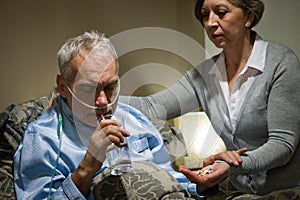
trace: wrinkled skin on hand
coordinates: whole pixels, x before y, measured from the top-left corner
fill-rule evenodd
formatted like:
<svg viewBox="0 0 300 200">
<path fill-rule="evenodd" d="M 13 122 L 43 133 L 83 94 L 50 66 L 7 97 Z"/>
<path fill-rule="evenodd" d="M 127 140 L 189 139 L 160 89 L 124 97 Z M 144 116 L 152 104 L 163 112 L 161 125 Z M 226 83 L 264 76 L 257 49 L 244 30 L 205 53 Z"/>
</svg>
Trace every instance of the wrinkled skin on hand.
<svg viewBox="0 0 300 200">
<path fill-rule="evenodd" d="M 88 151 L 99 161 L 103 163 L 105 159 L 105 154 L 109 145 L 113 143 L 117 146 L 124 142 L 124 137 L 129 137 L 130 133 L 123 129 L 118 121 L 111 119 L 103 119 L 105 120 L 101 120 L 99 125 L 91 136 L 88 148 Z"/>
</svg>

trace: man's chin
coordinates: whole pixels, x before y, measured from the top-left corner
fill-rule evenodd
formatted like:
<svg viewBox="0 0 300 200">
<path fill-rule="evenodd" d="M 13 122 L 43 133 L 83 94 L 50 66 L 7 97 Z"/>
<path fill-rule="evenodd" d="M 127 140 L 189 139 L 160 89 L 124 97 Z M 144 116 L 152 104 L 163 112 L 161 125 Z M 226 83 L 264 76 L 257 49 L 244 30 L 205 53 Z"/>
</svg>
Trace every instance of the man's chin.
<svg viewBox="0 0 300 200">
<path fill-rule="evenodd" d="M 82 123 L 88 125 L 86 126 L 90 126 L 94 127 L 98 126 L 98 120 L 96 115 L 94 114 L 92 115 L 88 115 L 88 116 L 86 115 L 82 116 L 84 115 L 76 116 L 76 119 L 80 121 Z"/>
<path fill-rule="evenodd" d="M 113 111 L 111 110 L 108 111 L 100 113 L 94 113 L 96 112 L 91 113 L 85 117 L 83 117 L 82 121 L 90 125 L 91 126 L 98 126 L 98 124 L 99 124 L 101 120 L 106 119 L 111 119 L 113 114 Z"/>
</svg>

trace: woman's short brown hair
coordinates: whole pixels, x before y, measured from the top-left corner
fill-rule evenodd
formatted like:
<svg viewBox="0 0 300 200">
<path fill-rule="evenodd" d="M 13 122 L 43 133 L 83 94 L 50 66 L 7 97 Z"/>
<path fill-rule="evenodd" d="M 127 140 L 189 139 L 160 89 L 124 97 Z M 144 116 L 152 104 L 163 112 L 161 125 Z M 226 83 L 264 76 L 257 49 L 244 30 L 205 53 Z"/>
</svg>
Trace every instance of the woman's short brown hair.
<svg viewBox="0 0 300 200">
<path fill-rule="evenodd" d="M 254 14 L 254 19 L 250 27 L 252 28 L 258 24 L 261 19 L 263 15 L 264 9 L 264 3 L 260 0 L 227 0 L 230 2 L 234 5 L 244 10 L 244 12 L 250 11 L 251 12 Z M 205 0 L 198 0 L 196 3 L 194 13 L 196 17 L 201 23 L 203 26 L 203 17 L 201 13 L 201 9 Z"/>
</svg>

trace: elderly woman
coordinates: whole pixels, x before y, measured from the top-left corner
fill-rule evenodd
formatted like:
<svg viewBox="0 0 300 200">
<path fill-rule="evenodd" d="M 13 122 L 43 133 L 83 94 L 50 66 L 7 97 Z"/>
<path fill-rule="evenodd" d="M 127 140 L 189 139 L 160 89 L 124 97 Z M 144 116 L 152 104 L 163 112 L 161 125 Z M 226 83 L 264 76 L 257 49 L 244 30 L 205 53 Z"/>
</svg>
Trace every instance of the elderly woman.
<svg viewBox="0 0 300 200">
<path fill-rule="evenodd" d="M 225 143 L 230 152 L 222 154 L 229 156 L 227 162 L 231 159 L 232 152 L 243 147 L 247 147 L 249 151 L 241 156 L 242 164 L 235 166 L 229 162 L 228 173 L 229 180 L 228 189 L 234 191 L 252 194 L 265 194 L 275 190 L 300 186 L 300 173 L 297 173 L 297 169 L 300 164 L 300 153 L 298 145 L 300 134 L 300 64 L 295 54 L 289 48 L 263 40 L 252 28 L 259 22 L 263 14 L 264 8 L 263 2 L 259 0 L 198 0 L 195 9 L 195 15 L 205 29 L 209 38 L 217 48 L 222 48 L 222 52 L 185 73 L 185 75 L 169 88 L 147 97 L 122 97 L 122 100 L 138 108 L 151 117 L 167 119 L 173 118 L 198 108 L 202 107 L 210 119 L 215 129 Z M 180 170 L 196 182 L 200 179 L 191 171 L 181 166 Z M 217 173 L 207 174 L 207 181 L 218 182 Z M 219 155 L 211 158 L 219 159 L 223 156 Z"/>
</svg>

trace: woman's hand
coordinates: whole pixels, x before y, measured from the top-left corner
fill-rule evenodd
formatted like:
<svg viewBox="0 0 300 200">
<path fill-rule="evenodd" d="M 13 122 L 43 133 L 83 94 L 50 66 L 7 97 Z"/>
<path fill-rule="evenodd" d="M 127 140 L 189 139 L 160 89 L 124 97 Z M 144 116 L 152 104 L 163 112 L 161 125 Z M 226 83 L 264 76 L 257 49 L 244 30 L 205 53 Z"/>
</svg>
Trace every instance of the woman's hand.
<svg viewBox="0 0 300 200">
<path fill-rule="evenodd" d="M 229 169 L 229 167 L 227 163 L 221 162 L 216 162 L 211 165 L 209 165 L 205 167 L 200 170 L 194 171 L 190 170 L 184 166 L 179 166 L 179 171 L 183 173 L 192 183 L 201 184 L 199 185 L 204 186 L 203 191 L 204 189 L 212 187 L 223 180 L 223 179 L 227 177 L 227 173 Z"/>
<path fill-rule="evenodd" d="M 244 153 L 249 150 L 245 147 L 235 151 L 227 151 L 223 152 L 213 155 L 210 156 L 203 160 L 203 166 L 206 166 L 211 165 L 217 160 L 222 160 L 226 162 L 230 165 L 239 166 L 243 161 L 240 155 L 244 154 Z"/>
<path fill-rule="evenodd" d="M 195 171 L 190 170 L 184 166 L 179 166 L 179 171 L 183 173 L 190 181 L 199 185 L 201 185 L 201 187 L 203 191 L 208 188 L 212 187 L 226 178 L 230 167 L 229 165 L 232 165 L 237 166 L 241 163 L 243 162 L 243 161 L 240 155 L 244 153 L 248 150 L 247 148 L 243 148 L 235 151 L 229 151 L 223 152 L 210 156 L 204 160 L 204 166 L 201 170 Z M 214 162 L 217 160 L 222 160 L 226 162 Z"/>
</svg>

